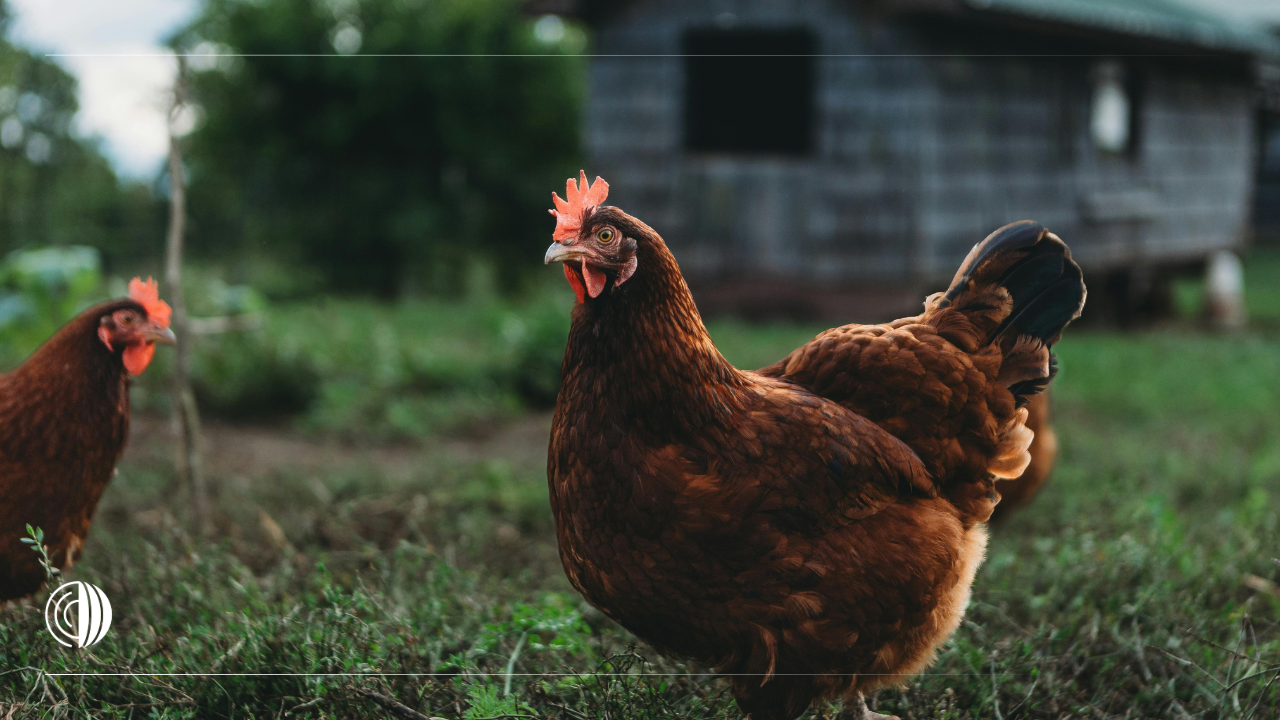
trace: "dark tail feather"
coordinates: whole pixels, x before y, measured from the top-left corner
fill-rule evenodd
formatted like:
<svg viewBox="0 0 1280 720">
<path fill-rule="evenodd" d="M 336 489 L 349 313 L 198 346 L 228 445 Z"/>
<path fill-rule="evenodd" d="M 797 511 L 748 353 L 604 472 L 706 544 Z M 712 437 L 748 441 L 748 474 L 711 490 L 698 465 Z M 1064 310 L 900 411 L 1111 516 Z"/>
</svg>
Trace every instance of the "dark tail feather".
<svg viewBox="0 0 1280 720">
<path fill-rule="evenodd" d="M 1069 248 L 1055 235 L 1034 221 L 1022 221 L 1000 228 L 974 247 L 962 265 L 942 299 L 943 307 L 967 295 L 977 301 L 984 287 L 1004 287 L 1012 301 L 1012 310 L 988 335 L 989 340 L 1005 337 L 1031 336 L 1050 346 L 1056 341 L 1064 327 L 1079 316 L 1084 304 L 1086 291 L 1080 268 L 1072 259 Z M 986 309 L 987 305 L 977 305 L 978 309 Z"/>
<path fill-rule="evenodd" d="M 1017 407 L 1021 408 L 1026 405 L 1031 397 L 1044 391 L 1056 375 L 1058 371 L 1057 356 L 1050 352 L 1048 365 L 1049 369 L 1048 374 L 1044 377 L 1029 379 L 1015 383 L 1008 388 L 1015 398 Z"/>
<path fill-rule="evenodd" d="M 1073 261 L 1069 248 L 1060 239 L 1033 221 L 1023 221 L 1002 227 L 973 248 L 945 293 L 929 304 L 940 334 L 962 347 L 972 349 L 998 343 L 1004 356 L 999 376 L 1022 405 L 1045 388 L 1056 373 L 1056 361 L 1050 350 L 1067 324 L 1080 315 L 1087 294 L 1079 266 Z"/>
<path fill-rule="evenodd" d="M 972 249 L 957 272 L 944 296 L 944 300 L 953 301 L 972 286 L 994 283 L 1008 266 L 1022 257 L 1022 253 L 1035 246 L 1045 232 L 1044 227 L 1028 219 L 1007 225 L 995 231 Z"/>
</svg>

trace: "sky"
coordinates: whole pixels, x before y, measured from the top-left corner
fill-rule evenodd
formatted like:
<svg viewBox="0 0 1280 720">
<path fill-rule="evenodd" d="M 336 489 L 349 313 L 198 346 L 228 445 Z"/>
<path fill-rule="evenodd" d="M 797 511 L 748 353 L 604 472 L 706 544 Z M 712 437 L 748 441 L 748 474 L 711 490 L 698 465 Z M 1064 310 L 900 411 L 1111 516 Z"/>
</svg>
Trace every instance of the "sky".
<svg viewBox="0 0 1280 720">
<path fill-rule="evenodd" d="M 170 57 L 65 57 L 55 59 L 80 79 L 81 109 L 76 128 L 85 136 L 102 136 L 105 152 L 121 175 L 142 179 L 153 177 L 167 151 L 166 92 L 171 85 L 175 66 Z M 73 54 L 164 54 L 163 38 L 194 16 L 200 0 L 8 0 L 17 17 L 11 39 L 38 52 Z M 1280 0 L 1182 0 L 1190 4 L 1217 9 L 1244 18 L 1256 18 L 1280 25 Z"/>
<path fill-rule="evenodd" d="M 160 166 L 167 150 L 166 93 L 172 83 L 176 66 L 171 57 L 63 57 L 54 59 L 79 79 L 81 110 L 76 120 L 76 129 L 84 136 L 102 136 L 106 154 L 121 175 L 141 179 L 152 178 Z M 38 53 L 92 54 L 97 53 L 164 54 L 163 38 L 196 15 L 198 0 L 9 0 L 8 5 L 16 16 L 10 39 Z"/>
</svg>

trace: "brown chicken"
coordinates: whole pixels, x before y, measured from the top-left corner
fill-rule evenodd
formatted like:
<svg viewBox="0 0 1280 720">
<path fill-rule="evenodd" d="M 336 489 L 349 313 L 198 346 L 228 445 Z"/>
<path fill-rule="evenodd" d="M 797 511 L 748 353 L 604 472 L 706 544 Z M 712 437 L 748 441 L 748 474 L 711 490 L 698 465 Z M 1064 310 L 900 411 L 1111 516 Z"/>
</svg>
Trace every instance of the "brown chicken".
<svg viewBox="0 0 1280 720">
<path fill-rule="evenodd" d="M 129 298 L 104 303 L 89 309 L 65 325 L 13 372 L 0 376 L 0 601 L 22 598 L 39 590 L 46 576 L 33 550 L 22 542 L 28 524 L 42 528 L 52 562 L 61 569 L 78 559 L 95 509 L 126 443 L 129 420 L 129 374 L 139 375 L 151 361 L 157 343 L 174 343 L 174 334 L 168 329 L 170 307 L 158 298 L 157 284 L 133 279 Z"/>
<path fill-rule="evenodd" d="M 548 476 L 562 562 L 569 579 L 593 605 L 662 652 L 694 659 L 728 676 L 739 708 L 756 720 L 790 720 L 818 699 L 844 698 L 847 717 L 871 718 L 861 693 L 925 669 L 961 620 L 986 541 L 985 523 L 998 499 L 992 480 L 1019 476 L 1028 462 L 1025 402 L 1049 383 L 1054 367 L 1049 348 L 1083 306 L 1086 288 L 1065 244 L 1035 222 L 1002 227 L 973 249 L 947 291 L 930 296 L 921 315 L 885 325 L 841 327 L 825 332 L 775 365 L 754 373 L 735 369 L 719 354 L 706 331 L 674 258 L 654 229 L 604 202 L 608 186 L 599 178 L 588 188 L 584 173 L 580 189 L 570 179 L 566 201 L 555 196 L 557 225 L 545 262 L 561 262 L 580 302 L 574 310 L 549 449 Z"/>
<path fill-rule="evenodd" d="M 996 479 L 995 486 L 1002 498 L 993 513 L 992 522 L 1002 521 L 1013 511 L 1030 503 L 1047 480 L 1054 466 L 1058 450 L 1056 434 L 1050 422 L 1050 393 L 1046 391 L 1030 398 L 1027 405 L 1028 415 L 1025 426 L 1035 434 L 1029 449 L 1030 461 L 1025 471 L 1016 479 Z"/>
</svg>

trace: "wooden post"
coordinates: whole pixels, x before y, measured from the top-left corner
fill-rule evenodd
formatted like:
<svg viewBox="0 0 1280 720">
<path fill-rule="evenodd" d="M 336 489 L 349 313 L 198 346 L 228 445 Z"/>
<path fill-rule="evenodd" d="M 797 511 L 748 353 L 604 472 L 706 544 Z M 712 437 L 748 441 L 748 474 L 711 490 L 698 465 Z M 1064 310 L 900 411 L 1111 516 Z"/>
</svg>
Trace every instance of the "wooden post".
<svg viewBox="0 0 1280 720">
<path fill-rule="evenodd" d="M 173 102 L 169 117 L 169 160 L 170 219 L 167 238 L 166 273 L 167 294 L 172 306 L 172 328 L 177 339 L 175 367 L 173 377 L 174 426 L 179 440 L 177 466 L 179 475 L 190 489 L 193 514 L 199 536 L 207 536 L 210 532 L 209 516 L 200 453 L 200 422 L 198 410 L 189 381 L 191 332 L 186 312 L 181 280 L 185 226 L 185 179 L 182 164 L 180 140 L 173 127 L 173 122 L 186 103 L 186 58 L 178 53 Z"/>
</svg>

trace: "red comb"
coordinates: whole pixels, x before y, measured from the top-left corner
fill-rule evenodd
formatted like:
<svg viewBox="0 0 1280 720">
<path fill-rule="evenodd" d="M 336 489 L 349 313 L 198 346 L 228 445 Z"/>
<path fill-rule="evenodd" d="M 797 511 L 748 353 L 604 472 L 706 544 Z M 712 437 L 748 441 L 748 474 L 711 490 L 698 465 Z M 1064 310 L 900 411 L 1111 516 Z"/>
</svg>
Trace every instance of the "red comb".
<svg viewBox="0 0 1280 720">
<path fill-rule="evenodd" d="M 566 181 L 566 202 L 553 192 L 553 201 L 556 207 L 548 212 L 558 219 L 553 235 L 553 241 L 563 242 L 576 236 L 581 227 L 581 221 L 588 210 L 593 209 L 603 203 L 608 193 L 608 184 L 599 176 L 589 185 L 584 171 L 580 171 L 580 183 L 571 178 Z"/>
<path fill-rule="evenodd" d="M 171 312 L 170 306 L 165 302 L 159 299 L 158 292 L 158 283 L 150 277 L 144 284 L 139 277 L 134 277 L 129 284 L 129 297 L 143 306 L 147 313 L 149 318 L 162 327 L 169 328 Z"/>
</svg>

